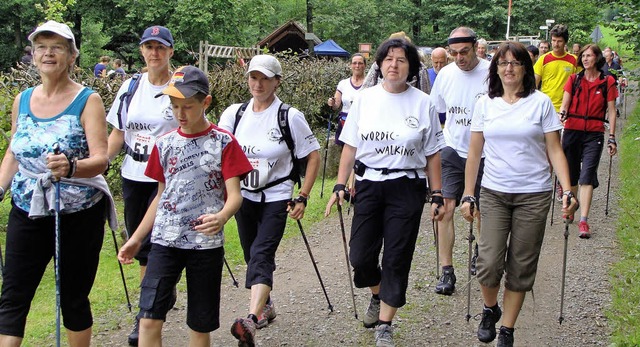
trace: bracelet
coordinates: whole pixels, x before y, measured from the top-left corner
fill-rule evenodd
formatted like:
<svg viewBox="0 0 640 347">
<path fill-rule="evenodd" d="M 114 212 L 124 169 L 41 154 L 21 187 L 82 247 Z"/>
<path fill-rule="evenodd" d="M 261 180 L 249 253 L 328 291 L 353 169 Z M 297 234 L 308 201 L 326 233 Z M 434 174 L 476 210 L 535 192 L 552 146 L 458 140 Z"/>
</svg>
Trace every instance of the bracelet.
<svg viewBox="0 0 640 347">
<path fill-rule="evenodd" d="M 610 139 L 611 138 L 615 138 L 615 134 L 609 134 Z"/>
<path fill-rule="evenodd" d="M 442 190 L 438 190 L 440 189 L 436 190 L 432 190 L 431 192 L 432 196 L 434 194 L 442 194 Z"/>
<path fill-rule="evenodd" d="M 5 194 L 5 189 L 2 187 L 0 187 L 0 201 L 3 201 Z"/>
<path fill-rule="evenodd" d="M 301 191 L 299 192 L 299 196 L 301 196 L 307 199 L 309 198 L 309 195 L 308 194 Z"/>
<path fill-rule="evenodd" d="M 78 158 L 76 157 L 72 157 L 74 158 L 68 158 L 69 164 L 69 170 L 66 176 L 66 178 L 70 178 L 73 177 L 76 171 L 77 167 L 77 162 Z"/>
<path fill-rule="evenodd" d="M 335 186 L 334 184 L 333 192 L 335 193 L 340 191 L 344 191 L 346 189 L 346 185 L 344 184 L 336 184 Z"/>
</svg>

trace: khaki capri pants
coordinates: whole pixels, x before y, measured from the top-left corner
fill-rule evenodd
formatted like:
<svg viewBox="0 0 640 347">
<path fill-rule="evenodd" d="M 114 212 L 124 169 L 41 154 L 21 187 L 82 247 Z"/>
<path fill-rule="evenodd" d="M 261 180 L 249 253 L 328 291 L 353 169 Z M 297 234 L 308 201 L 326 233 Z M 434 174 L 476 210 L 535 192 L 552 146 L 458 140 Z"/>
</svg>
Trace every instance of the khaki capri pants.
<svg viewBox="0 0 640 347">
<path fill-rule="evenodd" d="M 505 288 L 517 292 L 523 292 L 530 291 L 534 284 L 540 252 L 545 232 L 546 222 L 551 200 L 551 191 L 536 193 L 503 193 L 482 187 L 480 194 L 483 206 L 480 211 L 482 220 L 482 229 L 478 241 L 479 249 L 477 262 L 478 280 L 481 285 L 494 288 L 499 286 L 503 273 L 505 273 Z"/>
</svg>

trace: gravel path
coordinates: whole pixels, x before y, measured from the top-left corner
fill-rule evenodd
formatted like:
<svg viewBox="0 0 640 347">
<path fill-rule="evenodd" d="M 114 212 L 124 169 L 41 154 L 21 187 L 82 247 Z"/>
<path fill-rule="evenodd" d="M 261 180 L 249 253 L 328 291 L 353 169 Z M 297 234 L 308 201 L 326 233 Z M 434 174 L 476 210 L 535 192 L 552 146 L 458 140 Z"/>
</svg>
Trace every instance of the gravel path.
<svg viewBox="0 0 640 347">
<path fill-rule="evenodd" d="M 577 237 L 577 223 L 570 226 L 564 313 L 564 324 L 558 325 L 564 233 L 559 204 L 555 203 L 555 221 L 547 229 L 534 290 L 527 295 L 524 306 L 516 325 L 516 346 L 606 346 L 611 331 L 604 313 L 610 305 L 609 268 L 618 258 L 615 230 L 617 215 L 617 155 L 613 160 L 609 214 L 605 216 L 606 189 L 609 156 L 603 153 L 599 175 L 602 187 L 595 190 L 590 219 L 593 237 L 587 241 Z M 330 312 L 302 239 L 296 229 L 286 231 L 298 234 L 282 243 L 276 258 L 275 287 L 272 295 L 279 315 L 268 327 L 257 332 L 258 346 L 374 346 L 373 330 L 363 328 L 361 322 L 355 319 L 350 294 L 338 217 L 335 213 L 314 225 L 306 225 L 306 233 L 334 310 Z M 415 253 L 408 292 L 408 304 L 400 310 L 394 323 L 395 329 L 394 338 L 397 346 L 483 346 L 494 345 L 481 343 L 475 337 L 482 305 L 479 287 L 474 278 L 471 282 L 471 321 L 466 321 L 466 300 L 467 234 L 468 226 L 456 212 L 456 242 L 454 258 L 458 278 L 457 291 L 451 298 L 435 294 L 435 257 L 431 224 L 425 217 Z M 248 314 L 249 291 L 242 288 L 244 267 L 238 267 L 233 272 L 241 283 L 241 289 L 234 288 L 228 275 L 224 271 L 221 305 L 221 328 L 212 333 L 212 346 L 236 346 L 237 342 L 228 331 L 233 319 Z M 110 317 L 96 317 L 94 346 L 125 346 L 133 317 L 123 310 Z M 187 346 L 188 332 L 185 322 L 186 292 L 182 284 L 178 302 L 167 318 L 163 334 L 165 346 Z M 368 303 L 368 289 L 356 289 L 357 309 L 361 319 Z M 347 236 L 351 220 L 345 215 Z M 630 102 L 626 108 L 632 111 L 636 102 Z"/>
</svg>

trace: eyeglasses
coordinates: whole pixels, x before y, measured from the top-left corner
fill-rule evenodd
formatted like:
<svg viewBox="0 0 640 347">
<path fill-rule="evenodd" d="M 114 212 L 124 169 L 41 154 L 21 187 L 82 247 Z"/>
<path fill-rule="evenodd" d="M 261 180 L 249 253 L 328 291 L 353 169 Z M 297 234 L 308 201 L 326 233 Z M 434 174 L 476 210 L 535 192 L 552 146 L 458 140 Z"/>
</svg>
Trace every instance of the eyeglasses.
<svg viewBox="0 0 640 347">
<path fill-rule="evenodd" d="M 497 64 L 498 66 L 503 67 L 507 67 L 507 65 L 511 65 L 513 67 L 518 67 L 523 66 L 523 63 L 519 61 L 515 61 L 499 61 Z"/>
<path fill-rule="evenodd" d="M 39 54 L 43 54 L 47 52 L 47 51 L 51 51 L 54 54 L 60 54 L 64 53 L 68 51 L 68 47 L 67 47 L 63 45 L 54 45 L 50 46 L 44 45 L 36 45 L 34 49 L 34 52 Z"/>
<path fill-rule="evenodd" d="M 355 65 L 364 65 L 364 63 L 362 62 L 353 62 L 350 64 Z"/>
</svg>

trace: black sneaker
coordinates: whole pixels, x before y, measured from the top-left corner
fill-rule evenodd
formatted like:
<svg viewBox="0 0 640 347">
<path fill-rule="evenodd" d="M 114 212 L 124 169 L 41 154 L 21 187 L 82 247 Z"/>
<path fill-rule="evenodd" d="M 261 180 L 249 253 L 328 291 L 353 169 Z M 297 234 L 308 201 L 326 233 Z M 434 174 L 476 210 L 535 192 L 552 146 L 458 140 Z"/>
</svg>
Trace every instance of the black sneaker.
<svg viewBox="0 0 640 347">
<path fill-rule="evenodd" d="M 514 345 L 514 338 L 513 329 L 509 329 L 503 326 L 502 326 L 499 333 L 497 347 L 513 347 Z"/>
<path fill-rule="evenodd" d="M 132 331 L 128 336 L 128 342 L 129 346 L 138 346 L 139 334 L 139 321 L 137 317 L 136 317 L 133 330 Z"/>
<path fill-rule="evenodd" d="M 482 319 L 480 323 L 478 328 L 477 335 L 479 341 L 487 343 L 493 341 L 496 337 L 496 331 L 495 324 L 500 320 L 502 313 L 501 309 L 496 305 L 495 311 L 490 308 L 484 307 L 482 315 Z"/>
<path fill-rule="evenodd" d="M 474 252 L 472 258 L 471 257 L 470 271 L 472 276 L 475 276 L 477 272 L 477 266 L 476 268 L 477 263 L 478 253 L 478 244 L 476 243 L 474 248 Z"/>
<path fill-rule="evenodd" d="M 443 270 L 443 271 L 438 283 L 435 288 L 435 292 L 438 294 L 447 295 L 452 295 L 455 290 L 456 276 L 455 276 L 453 268 L 449 270 Z"/>
</svg>

